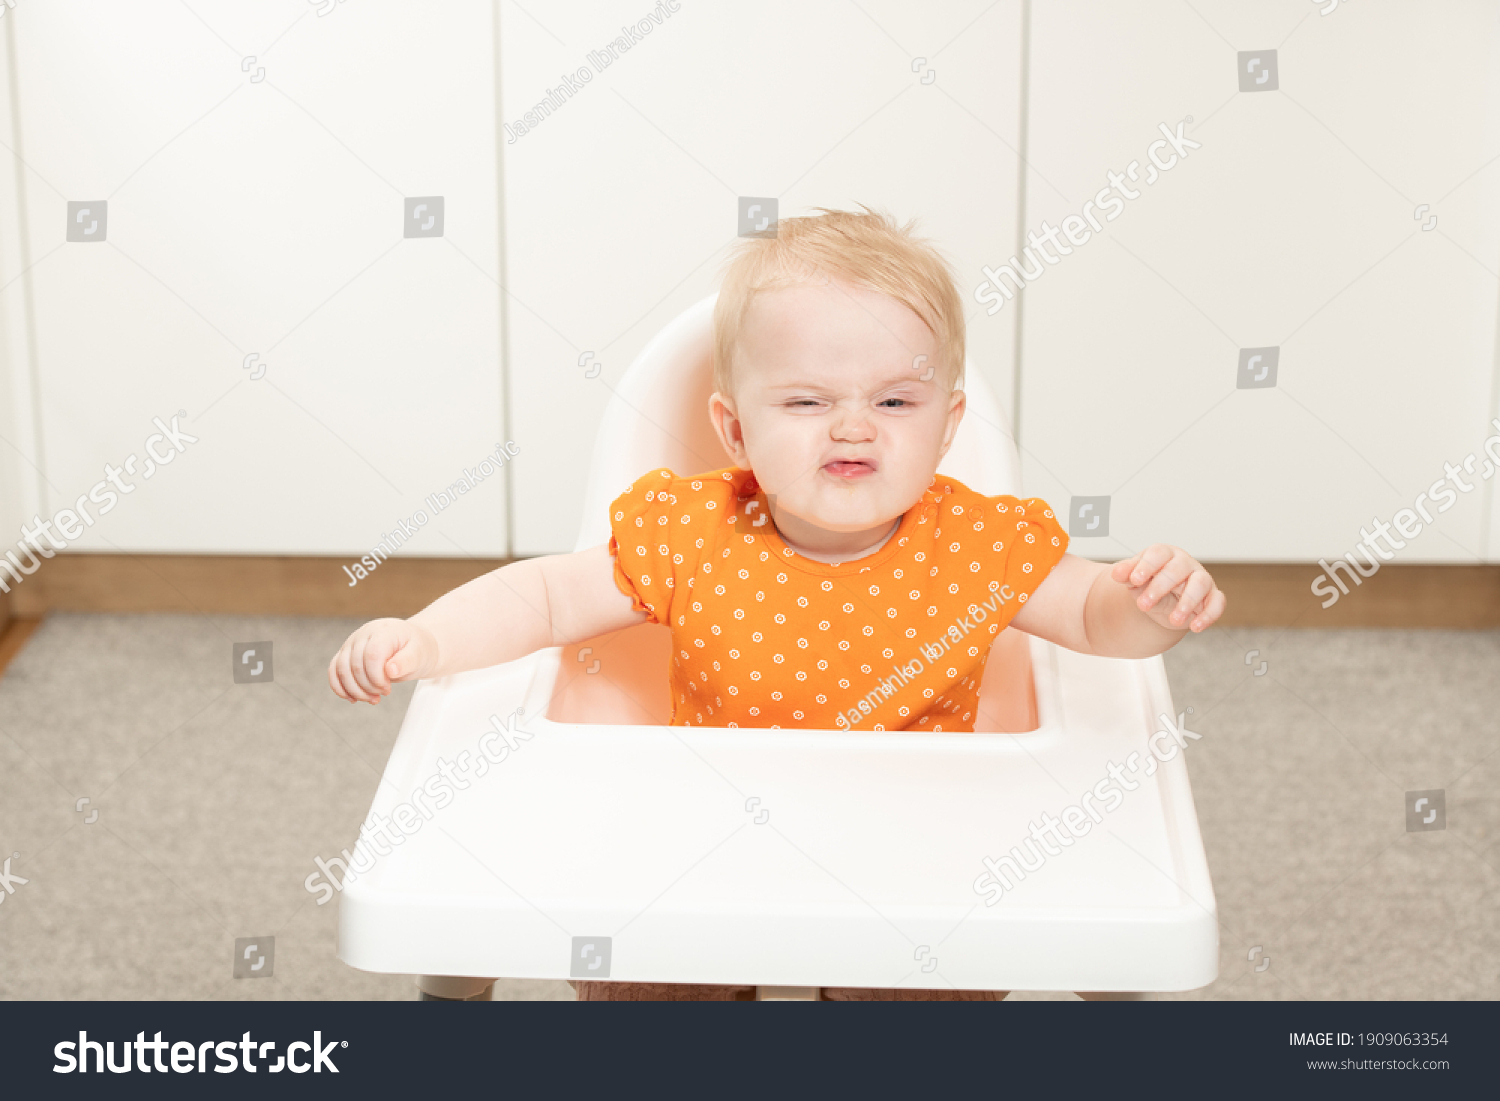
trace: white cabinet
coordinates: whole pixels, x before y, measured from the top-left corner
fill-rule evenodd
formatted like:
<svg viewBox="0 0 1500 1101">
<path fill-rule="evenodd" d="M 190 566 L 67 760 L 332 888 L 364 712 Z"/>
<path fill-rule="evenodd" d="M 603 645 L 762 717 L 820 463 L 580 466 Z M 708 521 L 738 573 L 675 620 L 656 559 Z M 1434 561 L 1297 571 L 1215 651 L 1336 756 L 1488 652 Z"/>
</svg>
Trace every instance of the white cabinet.
<svg viewBox="0 0 1500 1101">
<path fill-rule="evenodd" d="M 1496 5 L 1481 0 L 1415 8 L 1376 0 L 1340 5 L 1325 17 L 1309 3 L 1039 3 L 1033 4 L 1030 159 L 1056 186 L 1030 186 L 1027 223 L 1058 222 L 1135 159 L 1146 173 L 1148 144 L 1189 115 L 1185 135 L 1202 145 L 1148 186 L 1124 183 L 1140 193 L 1102 232 L 1028 286 L 1025 296 L 1021 445 L 1027 485 L 1065 508 L 1073 496 L 1110 495 L 1109 536 L 1076 538 L 1076 553 L 1119 558 L 1157 540 L 1181 544 L 1206 560 L 1307 561 L 1348 551 L 1377 517 L 1386 521 L 1495 433 L 1497 272 L 1500 268 L 1500 57 Z M 1471 561 L 1500 554 L 1500 540 L 1487 533 L 1493 478 L 1464 495 L 1401 553 L 1404 561 Z M 1239 387 L 1241 349 L 1279 349 L 1274 377 L 1263 354 L 1253 373 L 1262 386 Z M 1274 49 L 1238 88 L 1242 54 Z"/>
<path fill-rule="evenodd" d="M 493 5 L 475 0 L 415 10 L 393 2 L 325 5 L 326 16 L 305 2 L 124 5 L 67 1 L 15 6 L 0 33 L 14 36 L 30 253 L 38 390 L 26 397 L 40 413 L 43 514 L 66 505 L 134 453 L 142 470 L 154 418 L 173 418 L 196 439 L 74 544 L 84 550 L 359 555 L 503 441 Z M 506 553 L 504 478 L 494 476 L 419 532 L 408 553 L 497 555 Z M 407 197 L 430 199 L 419 228 L 442 202 L 442 224 L 406 237 Z M 98 236 L 66 243 L 72 203 L 87 202 Z M 0 284 L 17 273 L 16 251 L 6 243 Z"/>
<path fill-rule="evenodd" d="M 514 430 L 523 453 L 514 466 L 516 552 L 530 554 L 570 550 L 576 535 L 593 432 L 614 382 L 649 338 L 684 308 L 716 289 L 719 270 L 736 238 L 739 196 L 776 197 L 781 217 L 864 203 L 918 224 L 952 260 L 972 314 L 969 356 L 1003 396 L 1012 392 L 1012 316 L 986 317 L 969 298 L 982 262 L 1010 246 L 1015 225 L 1018 135 L 1020 8 L 1016 3 L 810 4 L 779 0 L 755 5 L 704 6 L 686 2 L 526 132 L 504 147 L 509 317 Z M 502 100 L 506 122 L 513 123 L 629 25 L 652 15 L 646 0 L 579 4 L 527 15 L 508 5 L 502 13 Z M 726 455 L 703 454 L 703 470 L 729 464 Z M 621 469 L 620 489 L 642 472 Z"/>
<path fill-rule="evenodd" d="M 1032 0 L 1026 96 L 1020 2 L 744 4 L 588 0 L 550 7 L 467 0 L 415 9 L 389 0 L 124 5 L 61 0 L 7 8 L 0 35 L 14 36 L 17 78 L 0 90 L 19 171 L 0 173 L 0 433 L 0 542 L 25 518 L 64 507 L 133 453 L 142 465 L 153 419 L 177 415 L 196 441 L 76 543 L 90 550 L 360 555 L 420 508 L 430 517 L 405 553 L 479 556 L 567 551 L 574 541 L 595 428 L 613 385 L 648 338 L 714 287 L 735 238 L 739 196 L 775 197 L 781 217 L 865 203 L 917 224 L 953 262 L 968 310 L 970 357 L 1018 423 L 1027 490 L 1066 510 L 1074 497 L 1109 497 L 1108 537 L 1077 537 L 1078 553 L 1109 558 L 1164 540 L 1217 560 L 1308 560 L 1349 550 L 1372 518 L 1389 519 L 1494 434 L 1500 218 L 1500 12 L 1491 0 L 1456 0 L 1421 11 L 1391 2 L 1301 3 Z M 1500 555 L 1493 477 L 1437 518 L 1403 553 L 1408 561 L 1468 561 Z M 1044 221 L 1070 235 L 1012 302 L 974 292 Z M 438 517 L 425 502 L 510 438 L 520 453 Z M 1195 146 L 1152 177 L 1147 152 L 1179 127 Z M 1134 160 L 1140 164 L 1113 218 L 1098 194 Z"/>
</svg>

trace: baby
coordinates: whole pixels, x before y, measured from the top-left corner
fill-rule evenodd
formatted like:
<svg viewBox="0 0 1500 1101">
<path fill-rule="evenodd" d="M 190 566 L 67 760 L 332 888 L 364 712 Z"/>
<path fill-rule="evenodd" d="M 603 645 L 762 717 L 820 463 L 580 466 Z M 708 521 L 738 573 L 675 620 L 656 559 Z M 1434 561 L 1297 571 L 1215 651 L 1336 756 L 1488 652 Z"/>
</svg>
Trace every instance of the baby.
<svg viewBox="0 0 1500 1101">
<path fill-rule="evenodd" d="M 611 505 L 612 536 L 606 546 L 509 564 L 453 590 L 408 620 L 378 619 L 355 630 L 328 666 L 330 685 L 342 698 L 375 703 L 398 681 L 432 678 L 515 660 L 537 649 L 585 640 L 649 620 L 672 629 L 671 701 L 673 725 L 964 732 L 973 730 L 984 664 L 999 630 L 1008 625 L 1083 653 L 1128 658 L 1154 656 L 1221 617 L 1226 599 L 1206 570 L 1182 549 L 1157 543 L 1110 567 L 1065 553 L 1069 538 L 1045 500 L 983 495 L 936 471 L 964 415 L 965 320 L 952 270 L 931 245 L 869 208 L 782 220 L 774 237 L 745 239 L 727 271 L 714 314 L 712 423 L 733 465 L 681 478 L 666 468 L 642 474 Z M 580 997 L 642 996 L 643 984 L 579 983 Z M 675 996 L 743 997 L 743 989 L 712 988 Z"/>
</svg>

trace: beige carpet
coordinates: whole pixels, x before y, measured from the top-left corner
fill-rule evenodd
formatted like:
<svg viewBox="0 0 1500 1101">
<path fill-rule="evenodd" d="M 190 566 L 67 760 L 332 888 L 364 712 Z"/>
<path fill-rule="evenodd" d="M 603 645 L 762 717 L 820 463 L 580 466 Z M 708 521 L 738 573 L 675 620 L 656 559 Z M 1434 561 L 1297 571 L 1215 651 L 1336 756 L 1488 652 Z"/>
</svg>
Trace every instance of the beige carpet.
<svg viewBox="0 0 1500 1101">
<path fill-rule="evenodd" d="M 0 681 L 0 858 L 13 853 L 11 873 L 29 879 L 0 905 L 0 998 L 411 999 L 412 977 L 362 974 L 336 959 L 336 903 L 320 906 L 302 885 L 314 858 L 346 847 L 368 807 L 412 688 L 405 685 L 377 709 L 344 703 L 326 688 L 325 665 L 356 620 L 56 614 L 47 620 Z M 1180 998 L 1500 999 L 1500 633 L 1241 629 L 1189 638 L 1166 658 L 1177 709 L 1194 708 L 1190 772 L 1219 907 L 1222 954 L 1220 979 Z M 231 642 L 274 639 L 274 684 L 235 686 L 226 668 Z M 235 938 L 275 936 L 274 976 L 248 981 L 231 976 Z M 1404 791 L 1444 789 L 1447 829 L 1406 832 Z M 572 999 L 563 982 L 497 983 L 496 998 Z M 1075 999 L 1071 992 L 1017 992 L 1010 1000 Z"/>
</svg>

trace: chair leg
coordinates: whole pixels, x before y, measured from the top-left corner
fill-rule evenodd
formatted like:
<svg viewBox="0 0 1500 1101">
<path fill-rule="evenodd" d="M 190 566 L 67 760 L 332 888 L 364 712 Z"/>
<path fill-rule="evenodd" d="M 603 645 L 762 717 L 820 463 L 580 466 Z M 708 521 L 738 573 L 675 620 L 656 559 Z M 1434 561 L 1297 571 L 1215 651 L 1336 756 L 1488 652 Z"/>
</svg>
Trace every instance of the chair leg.
<svg viewBox="0 0 1500 1101">
<path fill-rule="evenodd" d="M 416 976 L 416 984 L 419 990 L 419 1000 L 476 1001 L 493 1001 L 494 979 L 448 976 Z"/>
<path fill-rule="evenodd" d="M 1123 1001 L 1160 1000 L 1155 992 L 1107 991 L 1103 992 L 1087 992 L 1075 991 L 1078 997 L 1087 1001 Z"/>
<path fill-rule="evenodd" d="M 756 986 L 756 1000 L 795 1001 L 820 1001 L 821 987 L 766 986 Z"/>
</svg>

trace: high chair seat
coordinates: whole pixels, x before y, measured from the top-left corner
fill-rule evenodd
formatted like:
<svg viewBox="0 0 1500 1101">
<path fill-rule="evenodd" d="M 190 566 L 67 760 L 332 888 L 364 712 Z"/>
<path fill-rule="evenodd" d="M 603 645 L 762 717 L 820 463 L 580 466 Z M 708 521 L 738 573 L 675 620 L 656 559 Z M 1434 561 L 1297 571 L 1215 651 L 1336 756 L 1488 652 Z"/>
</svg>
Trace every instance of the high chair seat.
<svg viewBox="0 0 1500 1101">
<path fill-rule="evenodd" d="M 424 991 L 454 998 L 476 993 L 497 977 L 759 985 L 1178 992 L 1206 986 L 1218 973 L 1216 908 L 1184 760 L 1196 734 L 1182 734 L 1161 661 L 1091 658 L 1007 629 L 988 665 L 974 735 L 667 727 L 668 629 L 646 625 L 417 685 L 371 809 L 409 832 L 341 890 L 339 957 L 357 969 L 417 975 Z M 664 465 L 684 474 L 728 465 L 707 421 L 712 296 L 685 311 L 650 342 L 617 385 L 596 441 L 578 549 L 608 540 L 608 503 L 642 472 Z M 969 409 L 941 471 L 986 494 L 1019 493 L 1016 452 L 991 391 L 972 368 L 964 381 Z M 1027 850 L 1032 824 L 1080 803 L 1103 820 Z M 1016 847 L 1031 867 L 1000 895 L 975 880 Z M 437 810 L 443 776 L 467 784 Z M 1095 789 L 1130 787 L 1108 803 Z M 467 752 L 469 778 L 451 767 Z"/>
</svg>

